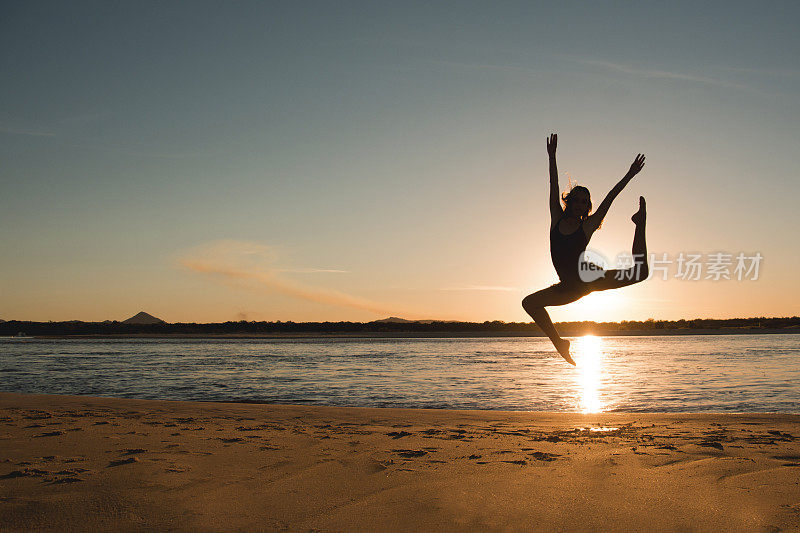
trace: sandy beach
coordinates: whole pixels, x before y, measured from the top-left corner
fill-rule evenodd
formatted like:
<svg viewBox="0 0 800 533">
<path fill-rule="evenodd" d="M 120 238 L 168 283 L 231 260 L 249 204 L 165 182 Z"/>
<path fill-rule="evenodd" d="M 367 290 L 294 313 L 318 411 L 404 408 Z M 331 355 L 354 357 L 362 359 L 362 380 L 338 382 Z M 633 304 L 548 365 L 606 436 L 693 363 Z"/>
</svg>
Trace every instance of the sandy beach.
<svg viewBox="0 0 800 533">
<path fill-rule="evenodd" d="M 577 414 L 319 407 L 158 401 L 1 393 L 0 402 L 0 531 L 48 530 L 309 531 L 420 531 L 443 530 L 548 531 L 780 531 L 800 529 L 800 415 L 764 414 Z"/>
</svg>

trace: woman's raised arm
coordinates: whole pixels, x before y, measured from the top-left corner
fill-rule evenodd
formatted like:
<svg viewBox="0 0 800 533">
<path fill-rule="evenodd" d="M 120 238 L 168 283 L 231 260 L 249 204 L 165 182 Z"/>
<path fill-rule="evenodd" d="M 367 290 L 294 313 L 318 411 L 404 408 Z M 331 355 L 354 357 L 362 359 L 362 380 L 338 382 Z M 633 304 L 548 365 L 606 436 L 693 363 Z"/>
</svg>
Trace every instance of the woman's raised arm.
<svg viewBox="0 0 800 533">
<path fill-rule="evenodd" d="M 625 176 L 615 185 L 595 211 L 587 219 L 587 223 L 591 231 L 597 230 L 614 200 L 630 181 L 636 175 L 641 171 L 644 165 L 645 158 L 644 154 L 638 154 Z"/>
<path fill-rule="evenodd" d="M 559 192 L 558 174 L 556 160 L 557 134 L 552 134 L 546 139 L 547 149 L 549 160 L 550 189 L 549 198 L 549 206 L 551 214 L 551 220 L 557 220 L 563 212 L 560 201 Z"/>
</svg>

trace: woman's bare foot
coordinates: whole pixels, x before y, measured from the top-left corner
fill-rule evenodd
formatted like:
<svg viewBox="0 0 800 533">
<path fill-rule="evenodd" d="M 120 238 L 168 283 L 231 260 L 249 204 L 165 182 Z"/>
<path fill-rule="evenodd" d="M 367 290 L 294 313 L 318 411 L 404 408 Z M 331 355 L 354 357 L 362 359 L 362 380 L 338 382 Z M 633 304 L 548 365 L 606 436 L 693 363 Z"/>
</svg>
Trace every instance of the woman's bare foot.
<svg viewBox="0 0 800 533">
<path fill-rule="evenodd" d="M 646 206 L 644 197 L 640 196 L 639 200 L 640 204 L 639 205 L 639 210 L 630 219 L 637 225 L 642 224 L 646 222 Z"/>
<path fill-rule="evenodd" d="M 562 338 L 558 340 L 553 341 L 556 348 L 561 355 L 566 361 L 576 367 L 576 364 L 570 355 L 569 351 L 570 345 L 570 341 Z"/>
</svg>

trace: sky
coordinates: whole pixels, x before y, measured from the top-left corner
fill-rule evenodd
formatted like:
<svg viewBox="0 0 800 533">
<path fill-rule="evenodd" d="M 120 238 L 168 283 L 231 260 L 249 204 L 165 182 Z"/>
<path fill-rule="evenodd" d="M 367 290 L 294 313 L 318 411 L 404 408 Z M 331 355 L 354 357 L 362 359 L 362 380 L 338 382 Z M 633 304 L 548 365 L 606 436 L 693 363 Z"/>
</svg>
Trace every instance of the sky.
<svg viewBox="0 0 800 533">
<path fill-rule="evenodd" d="M 751 2 L 534 3 L 530 2 L 6 2 L 0 4 L 0 313 L 2 320 L 122 320 L 142 310 L 174 323 L 237 320 L 366 321 L 393 316 L 421 319 L 529 321 L 520 304 L 523 296 L 559 281 L 550 260 L 546 135 L 557 132 L 561 190 L 576 182 L 589 188 L 595 206 L 625 173 L 637 153 L 646 153 L 646 167 L 617 198 L 589 246 L 610 259 L 630 250 L 639 195 L 648 199 L 647 251 L 673 262 L 645 282 L 548 309 L 555 321 L 798 316 L 797 240 L 800 163 L 800 3 L 772 2 L 768 9 Z M 677 277 L 677 256 L 701 255 L 701 280 Z M 730 279 L 705 279 L 715 253 L 731 254 Z M 760 253 L 759 271 L 737 281 L 734 270 L 739 253 L 748 259 Z"/>
</svg>

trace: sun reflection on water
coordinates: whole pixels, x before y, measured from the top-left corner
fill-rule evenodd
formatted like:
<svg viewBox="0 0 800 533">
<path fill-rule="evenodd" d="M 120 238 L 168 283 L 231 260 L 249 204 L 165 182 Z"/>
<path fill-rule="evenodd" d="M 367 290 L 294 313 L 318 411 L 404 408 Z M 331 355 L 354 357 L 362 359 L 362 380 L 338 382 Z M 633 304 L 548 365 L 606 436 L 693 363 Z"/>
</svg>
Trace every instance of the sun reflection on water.
<svg viewBox="0 0 800 533">
<path fill-rule="evenodd" d="M 573 343 L 574 349 L 574 357 L 576 361 L 578 370 L 577 379 L 580 407 L 582 413 L 595 413 L 602 412 L 605 406 L 601 400 L 599 393 L 602 370 L 603 356 L 603 346 L 602 339 L 593 335 L 585 335 Z"/>
</svg>

